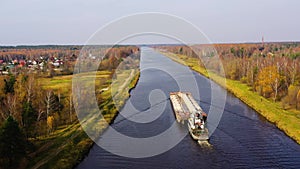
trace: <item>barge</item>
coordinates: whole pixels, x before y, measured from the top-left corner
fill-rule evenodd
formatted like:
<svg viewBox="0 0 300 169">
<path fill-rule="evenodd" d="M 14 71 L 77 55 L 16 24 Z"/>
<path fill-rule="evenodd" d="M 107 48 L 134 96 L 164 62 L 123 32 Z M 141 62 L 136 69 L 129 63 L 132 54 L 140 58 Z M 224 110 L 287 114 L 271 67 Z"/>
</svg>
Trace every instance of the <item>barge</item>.
<svg viewBox="0 0 300 169">
<path fill-rule="evenodd" d="M 194 140 L 203 141 L 205 141 L 209 139 L 209 134 L 206 123 L 207 115 L 202 109 L 192 96 L 192 94 L 188 92 L 171 92 L 170 95 L 170 99 L 177 122 L 183 123 L 187 121 L 189 133 Z"/>
</svg>

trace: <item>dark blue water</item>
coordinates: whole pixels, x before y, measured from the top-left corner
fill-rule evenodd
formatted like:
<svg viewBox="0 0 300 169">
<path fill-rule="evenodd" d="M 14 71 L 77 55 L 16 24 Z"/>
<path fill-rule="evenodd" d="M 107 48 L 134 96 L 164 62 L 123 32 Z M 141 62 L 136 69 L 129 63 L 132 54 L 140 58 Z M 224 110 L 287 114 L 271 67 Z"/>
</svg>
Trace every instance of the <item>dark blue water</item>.
<svg viewBox="0 0 300 169">
<path fill-rule="evenodd" d="M 204 145 L 200 145 L 187 135 L 173 148 L 161 154 L 145 158 L 133 158 L 125 157 L 113 154 L 96 145 L 93 146 L 85 160 L 76 167 L 80 169 L 113 168 L 300 168 L 300 146 L 271 124 L 242 102 L 231 94 L 227 93 L 226 103 L 223 115 L 217 128 L 210 138 L 210 146 Z M 122 113 L 115 119 L 115 123 L 112 125 L 115 130 L 128 136 L 136 138 L 141 138 L 155 136 L 165 131 L 174 124 L 176 124 L 175 128 L 174 135 L 179 136 L 186 134 L 186 126 L 174 123 L 175 119 L 170 103 L 167 97 L 169 92 L 176 91 L 180 88 L 173 75 L 160 69 L 163 67 L 176 70 L 184 69 L 184 66 L 176 63 L 166 57 L 147 48 L 143 48 L 141 59 L 141 75 L 138 83 L 135 89 L 131 91 L 131 96 L 127 103 L 130 102 L 141 113 Z M 211 84 L 208 79 L 194 72 L 192 74 L 196 80 L 198 89 L 191 92 L 199 92 L 200 96 L 196 97 L 204 111 L 209 112 L 211 99 Z M 140 118 L 143 122 L 145 113 L 154 115 L 149 117 L 158 117 L 153 121 L 143 123 L 137 122 Z M 182 81 L 187 81 L 191 78 L 177 72 L 177 75 L 182 77 Z M 159 141 L 149 145 L 149 154 L 152 147 L 161 146 Z M 149 97 L 151 90 L 155 95 Z M 218 91 L 227 92 L 219 87 Z M 129 121 L 123 117 L 129 115 Z M 154 114 L 162 110 L 160 114 Z M 136 149 L 142 148 L 137 145 Z M 104 141 L 100 138 L 99 142 Z M 217 107 L 220 105 L 211 105 Z M 111 144 L 113 145 L 114 141 L 113 139 Z M 163 105 L 166 107 L 159 107 Z"/>
</svg>

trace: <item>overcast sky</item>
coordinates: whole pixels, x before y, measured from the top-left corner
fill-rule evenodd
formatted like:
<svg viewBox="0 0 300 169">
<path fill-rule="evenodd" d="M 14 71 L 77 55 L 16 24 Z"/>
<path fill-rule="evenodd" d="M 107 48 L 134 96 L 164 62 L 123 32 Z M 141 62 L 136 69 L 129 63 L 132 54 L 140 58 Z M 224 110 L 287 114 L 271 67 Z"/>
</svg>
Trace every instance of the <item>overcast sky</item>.
<svg viewBox="0 0 300 169">
<path fill-rule="evenodd" d="M 262 35 L 268 41 L 300 41 L 300 0 L 205 0 L 207 1 L 196 0 L 92 0 L 0 0 L 0 45 L 39 44 L 84 44 L 93 33 L 106 24 L 123 16 L 144 12 L 163 12 L 181 17 L 192 23 L 205 33 L 210 40 L 215 43 L 223 43 L 256 42 L 261 41 Z"/>
</svg>

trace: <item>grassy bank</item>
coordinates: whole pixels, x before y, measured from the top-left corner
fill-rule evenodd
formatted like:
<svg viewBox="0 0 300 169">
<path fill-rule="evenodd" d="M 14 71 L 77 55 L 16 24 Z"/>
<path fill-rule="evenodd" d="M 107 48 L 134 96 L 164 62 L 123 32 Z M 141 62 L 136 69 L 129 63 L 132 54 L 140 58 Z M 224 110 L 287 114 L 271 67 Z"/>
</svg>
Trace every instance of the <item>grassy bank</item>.
<svg viewBox="0 0 300 169">
<path fill-rule="evenodd" d="M 81 128 L 80 124 L 77 122 L 73 124 L 66 127 L 62 126 L 56 130 L 48 136 L 43 136 L 33 141 L 34 145 L 38 148 L 36 151 L 30 154 L 31 159 L 28 164 L 28 168 L 58 168 L 56 169 L 63 168 L 71 168 L 83 158 L 85 153 L 87 153 L 93 142 L 89 139 L 85 133 Z"/>
<path fill-rule="evenodd" d="M 71 168 L 78 164 L 88 154 L 89 150 L 93 144 L 93 142 L 87 135 L 78 121 L 75 121 L 72 125 L 60 126 L 54 131 L 51 134 L 39 137 L 31 141 L 35 144 L 36 150 L 29 155 L 27 162 L 27 168 L 39 168 L 64 169 Z M 111 82 L 110 76 L 110 72 L 106 71 L 101 71 L 96 74 L 96 81 L 95 81 L 97 88 L 95 92 L 100 94 L 103 101 L 99 106 L 104 112 L 102 112 L 107 123 L 111 123 L 118 113 L 118 109 L 114 105 L 114 101 L 112 97 L 110 82 Z M 61 92 L 61 94 L 67 94 L 71 91 L 72 79 L 72 75 L 68 76 L 64 76 L 40 79 L 40 83 L 43 88 Z M 122 89 L 118 89 L 119 94 L 125 100 L 129 98 L 129 90 L 135 86 L 139 78 L 139 72 L 136 70 L 132 72 L 129 71 L 122 74 L 120 76 L 128 77 L 127 84 Z M 88 82 L 89 78 L 94 78 L 88 74 L 84 77 Z M 106 126 L 100 126 L 100 131 L 104 131 Z M 118 80 L 125 81 L 124 77 Z M 131 77 L 128 76 L 130 72 Z M 124 102 L 120 104 L 126 103 Z"/>
<path fill-rule="evenodd" d="M 268 120 L 273 123 L 281 130 L 285 132 L 285 133 L 299 144 L 300 144 L 300 112 L 295 110 L 285 110 L 281 107 L 280 103 L 274 102 L 265 98 L 261 96 L 257 93 L 252 91 L 250 87 L 238 81 L 225 79 L 212 72 L 200 67 L 198 63 L 197 59 L 181 55 L 176 55 L 172 53 L 162 53 L 169 57 L 175 61 L 190 67 L 192 69 L 209 78 L 219 84 L 237 97 L 255 110 Z M 223 82 L 226 80 L 226 84 Z"/>
</svg>

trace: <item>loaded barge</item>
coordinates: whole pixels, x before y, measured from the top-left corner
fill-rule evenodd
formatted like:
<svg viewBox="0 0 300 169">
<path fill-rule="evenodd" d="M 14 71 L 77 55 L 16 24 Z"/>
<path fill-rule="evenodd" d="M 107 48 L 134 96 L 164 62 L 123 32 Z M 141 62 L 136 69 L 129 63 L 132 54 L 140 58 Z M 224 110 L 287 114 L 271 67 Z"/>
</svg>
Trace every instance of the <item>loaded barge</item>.
<svg viewBox="0 0 300 169">
<path fill-rule="evenodd" d="M 174 112 L 177 122 L 183 123 L 187 121 L 189 132 L 191 136 L 194 140 L 203 141 L 205 141 L 209 139 L 209 134 L 206 123 L 207 115 L 193 98 L 191 93 L 187 92 L 171 92 L 170 95 L 170 101 L 171 101 Z"/>
</svg>

